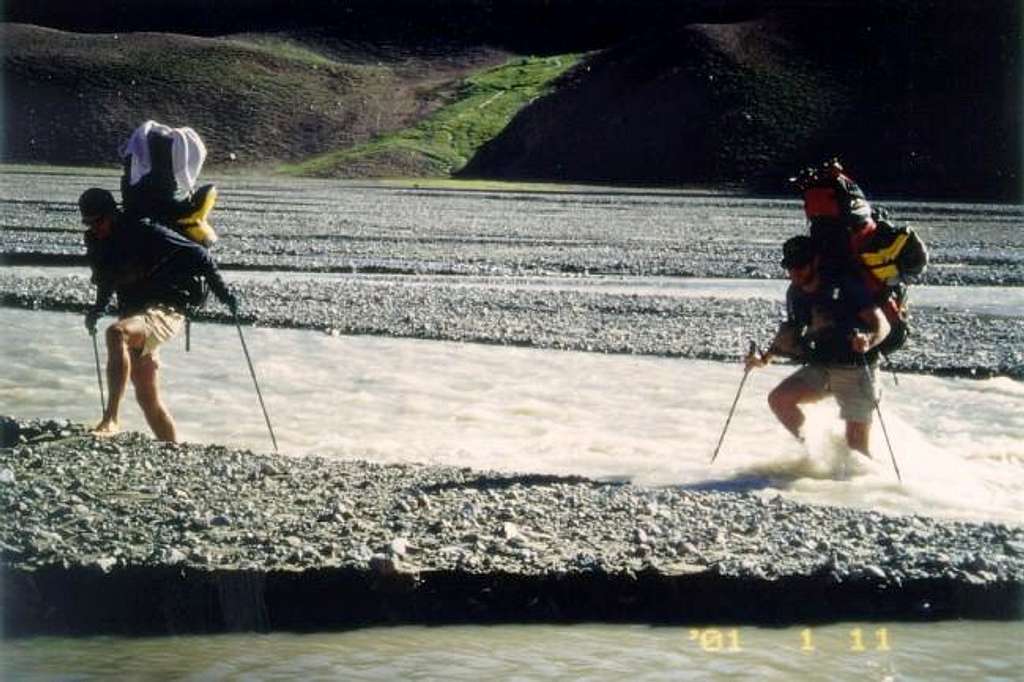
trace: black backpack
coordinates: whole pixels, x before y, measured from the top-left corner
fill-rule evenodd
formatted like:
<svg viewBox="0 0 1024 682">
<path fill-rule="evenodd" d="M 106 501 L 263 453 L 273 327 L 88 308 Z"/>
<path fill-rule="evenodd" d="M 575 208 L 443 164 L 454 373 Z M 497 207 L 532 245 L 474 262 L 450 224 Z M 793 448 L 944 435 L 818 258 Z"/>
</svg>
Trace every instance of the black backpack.
<svg viewBox="0 0 1024 682">
<path fill-rule="evenodd" d="M 205 304 L 209 296 L 210 288 L 205 276 L 197 271 L 190 273 L 178 273 L 171 284 L 173 303 L 181 309 L 185 319 L 185 332 L 186 350 L 190 350 L 190 343 L 191 321 Z M 177 225 L 166 225 L 150 218 L 128 218 L 139 229 L 152 229 L 157 225 L 174 231 L 183 236 L 188 237 Z M 201 244 L 201 248 L 209 248 Z"/>
</svg>

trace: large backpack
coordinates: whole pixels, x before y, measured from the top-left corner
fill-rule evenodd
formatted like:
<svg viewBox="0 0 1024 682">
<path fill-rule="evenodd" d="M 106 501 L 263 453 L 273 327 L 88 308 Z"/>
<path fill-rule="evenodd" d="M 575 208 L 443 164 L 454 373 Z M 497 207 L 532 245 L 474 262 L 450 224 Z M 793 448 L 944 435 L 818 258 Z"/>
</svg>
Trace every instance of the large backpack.
<svg viewBox="0 0 1024 682">
<path fill-rule="evenodd" d="M 791 179 L 802 193 L 810 234 L 819 253 L 832 263 L 848 263 L 857 268 L 890 324 L 891 332 L 878 347 L 884 356 L 903 347 L 910 335 L 908 300 L 908 287 L 913 279 L 924 271 L 928 262 L 927 250 L 919 236 L 908 226 L 899 226 L 884 209 L 870 206 L 864 193 L 835 158 L 818 167 L 805 169 Z"/>
<path fill-rule="evenodd" d="M 148 121 L 136 129 L 120 149 L 123 160 L 123 172 L 121 182 L 122 202 L 125 213 L 135 218 L 148 218 L 172 228 L 207 248 L 211 247 L 217 240 L 217 236 L 207 219 L 217 199 L 217 188 L 211 184 L 194 186 L 205 159 L 206 149 L 197 133 L 190 128 L 171 128 L 153 121 Z"/>
<path fill-rule="evenodd" d="M 908 289 L 913 279 L 923 273 L 928 263 L 927 249 L 917 233 L 910 226 L 896 224 L 884 209 L 877 207 L 872 210 L 874 228 L 863 241 L 858 244 L 855 255 L 864 272 L 869 287 L 875 294 L 876 301 L 886 315 L 891 327 L 890 335 L 879 345 L 880 353 L 887 355 L 903 347 L 910 335 Z"/>
<path fill-rule="evenodd" d="M 217 199 L 217 188 L 211 184 L 194 187 L 206 156 L 205 145 L 192 128 L 171 128 L 153 121 L 147 121 L 136 129 L 119 150 L 123 160 L 123 172 L 121 182 L 122 202 L 125 213 L 132 219 L 153 221 L 174 230 L 205 248 L 210 248 L 218 239 L 207 219 Z M 183 298 L 186 327 L 186 350 L 190 345 L 190 324 L 197 311 L 204 306 L 209 294 L 209 287 L 203 275 L 194 274 L 181 282 L 180 293 Z M 189 192 L 181 199 L 180 192 Z"/>
</svg>

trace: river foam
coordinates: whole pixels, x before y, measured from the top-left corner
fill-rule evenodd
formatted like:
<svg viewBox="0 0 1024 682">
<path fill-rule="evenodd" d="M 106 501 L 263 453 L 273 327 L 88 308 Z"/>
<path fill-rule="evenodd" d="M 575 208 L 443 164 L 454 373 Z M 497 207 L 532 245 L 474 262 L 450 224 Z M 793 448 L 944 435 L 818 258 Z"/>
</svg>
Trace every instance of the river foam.
<svg viewBox="0 0 1024 682">
<path fill-rule="evenodd" d="M 1024 480 L 1024 387 L 1010 379 L 972 380 L 917 376 L 883 377 L 882 413 L 904 483 L 898 483 L 881 429 L 873 429 L 873 462 L 851 457 L 841 442 L 842 425 L 830 400 L 811 410 L 807 448 L 794 441 L 772 418 L 765 403 L 766 392 L 793 368 L 778 366 L 750 374 L 716 463 L 708 464 L 743 371 L 739 365 L 649 357 L 568 352 L 374 337 L 332 336 L 317 332 L 250 328 L 245 331 L 281 450 L 293 455 L 312 454 L 377 461 L 453 464 L 475 468 L 577 475 L 691 489 L 748 490 L 815 503 L 844 505 L 890 512 L 1019 523 Z M 93 352 L 79 315 L 3 309 L 0 313 L 0 343 L 5 349 L 5 371 L 0 378 L 0 412 L 23 417 L 62 417 L 85 422 L 98 418 L 99 400 Z M 221 325 L 193 325 L 193 352 L 186 354 L 179 338 L 163 350 L 165 394 L 183 439 L 269 451 L 271 444 L 234 329 Z M 125 428 L 146 431 L 145 424 L 130 395 L 123 410 Z"/>
</svg>

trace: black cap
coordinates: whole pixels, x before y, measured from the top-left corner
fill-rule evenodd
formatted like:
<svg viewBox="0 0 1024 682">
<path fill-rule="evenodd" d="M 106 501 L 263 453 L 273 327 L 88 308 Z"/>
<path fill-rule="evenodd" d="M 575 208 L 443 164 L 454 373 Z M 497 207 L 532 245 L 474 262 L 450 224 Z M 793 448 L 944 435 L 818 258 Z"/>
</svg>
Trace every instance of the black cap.
<svg viewBox="0 0 1024 682">
<path fill-rule="evenodd" d="M 782 267 L 788 269 L 796 267 L 801 267 L 811 263 L 816 253 L 814 241 L 809 236 L 803 235 L 798 235 L 787 240 L 783 245 L 783 257 L 781 263 Z"/>
<path fill-rule="evenodd" d="M 117 210 L 117 205 L 112 193 L 104 189 L 98 188 L 91 188 L 83 192 L 78 201 L 79 208 L 81 213 L 83 222 L 88 222 L 107 215 L 113 215 Z"/>
</svg>

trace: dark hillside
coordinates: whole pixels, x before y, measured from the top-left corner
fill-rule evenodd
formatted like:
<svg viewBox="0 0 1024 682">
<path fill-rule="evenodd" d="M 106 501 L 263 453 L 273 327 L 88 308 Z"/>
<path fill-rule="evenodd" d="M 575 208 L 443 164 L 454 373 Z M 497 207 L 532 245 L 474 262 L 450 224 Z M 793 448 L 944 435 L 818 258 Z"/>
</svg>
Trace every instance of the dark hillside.
<svg viewBox="0 0 1024 682">
<path fill-rule="evenodd" d="M 547 177 L 618 183 L 696 183 L 741 182 L 755 179 L 760 172 L 797 156 L 806 139 L 825 126 L 837 110 L 848 109 L 851 97 L 809 59 L 792 48 L 769 21 L 736 24 L 684 26 L 647 34 L 597 55 L 568 77 L 556 93 L 526 110 L 497 138 L 482 149 L 465 170 L 463 175 L 528 179 Z"/>
<path fill-rule="evenodd" d="M 746 16 L 760 3 L 749 0 L 145 0 L 91 0 L 88 4 L 71 0 L 6 0 L 5 19 L 79 32 L 154 31 L 212 36 L 244 32 L 293 31 L 323 31 L 337 39 L 403 46 L 470 45 L 488 44 L 525 54 L 555 54 L 608 47 L 647 27 L 670 21 L 733 21 Z"/>
<path fill-rule="evenodd" d="M 873 191 L 915 196 L 1019 199 L 1021 195 L 1021 47 L 1012 12 L 990 13 L 987 8 L 937 12 L 905 7 L 899 12 L 850 14 L 776 11 L 750 22 L 663 27 L 595 56 L 554 94 L 525 111 L 463 170 L 465 176 L 675 184 L 742 181 L 772 192 L 784 189 L 779 182 L 803 164 L 838 154 Z"/>
<path fill-rule="evenodd" d="M 974 3 L 932 2 L 903 2 L 884 4 L 855 23 L 833 14 L 791 13 L 785 16 L 790 31 L 814 59 L 834 64 L 836 75 L 855 86 L 856 110 L 849 116 L 838 120 L 809 151 L 839 149 L 850 162 L 866 169 L 879 189 L 921 196 L 964 196 L 1022 200 L 1022 164 L 1024 116 L 1022 6 L 1018 1 L 987 0 Z"/>
<path fill-rule="evenodd" d="M 505 129 L 480 147 L 461 151 L 464 177 L 666 185 L 741 183 L 759 191 L 783 192 L 785 179 L 801 166 L 837 154 L 872 193 L 916 197 L 1022 201 L 1023 58 L 1019 0 L 776 0 L 769 2 L 730 0 L 309 0 L 297 3 L 278 0 L 96 0 L 89 2 L 8 0 L 4 17 L 66 29 L 59 31 L 21 24 L 0 24 L 4 82 L 3 161 L 58 163 L 112 162 L 117 142 L 147 117 L 196 128 L 210 144 L 214 165 L 233 157 L 246 166 L 306 168 L 309 157 L 339 159 L 431 127 L 429 116 L 465 96 L 470 76 L 515 56 L 587 57 L 536 100 L 531 94 Z M 422 158 L 383 148 L 372 163 L 313 164 L 330 175 L 415 175 L 445 172 Z M 479 131 L 472 106 L 463 127 Z"/>
</svg>

